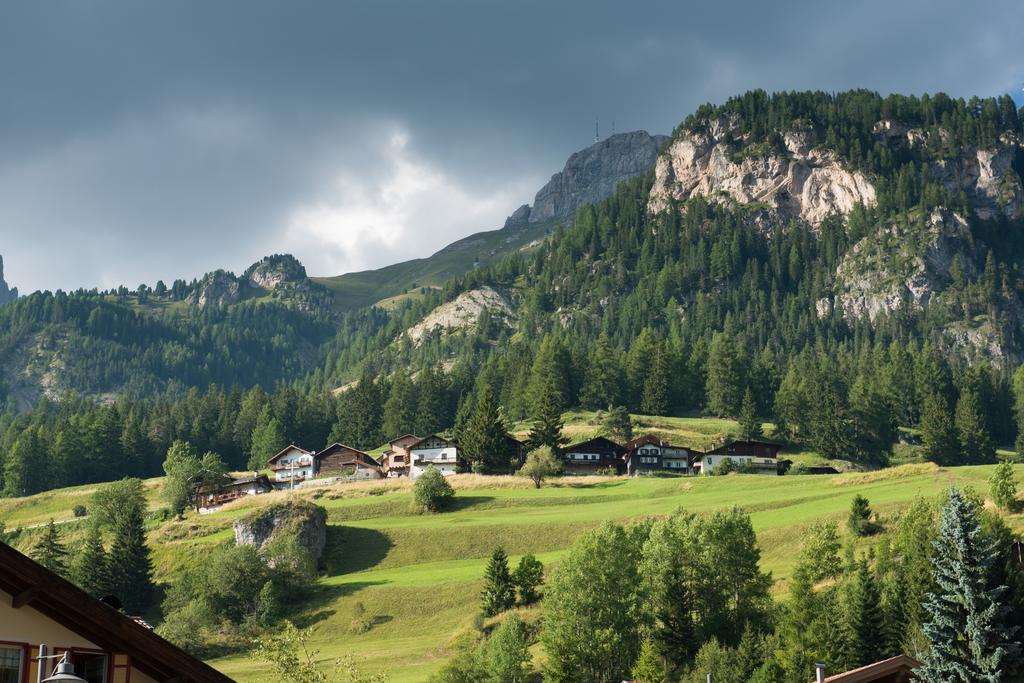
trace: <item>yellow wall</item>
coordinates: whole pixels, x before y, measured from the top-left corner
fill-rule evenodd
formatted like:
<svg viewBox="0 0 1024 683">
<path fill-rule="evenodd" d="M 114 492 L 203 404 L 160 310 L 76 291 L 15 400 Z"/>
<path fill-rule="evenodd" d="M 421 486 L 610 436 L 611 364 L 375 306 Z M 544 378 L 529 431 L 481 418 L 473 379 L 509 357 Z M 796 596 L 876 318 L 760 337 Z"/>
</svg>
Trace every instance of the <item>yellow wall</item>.
<svg viewBox="0 0 1024 683">
<path fill-rule="evenodd" d="M 29 643 L 32 647 L 31 656 L 36 657 L 38 643 L 45 643 L 52 655 L 54 648 L 65 649 L 71 648 L 94 649 L 102 649 L 95 644 L 32 608 L 31 603 L 15 610 L 12 606 L 12 596 L 0 589 L 0 641 L 11 641 L 19 643 Z M 158 683 L 136 669 L 130 671 L 130 683 Z M 115 653 L 107 666 L 126 663 L 125 655 Z M 124 683 L 123 668 L 114 668 L 114 683 Z M 36 668 L 33 662 L 30 668 L 29 682 L 33 683 L 36 679 Z"/>
</svg>

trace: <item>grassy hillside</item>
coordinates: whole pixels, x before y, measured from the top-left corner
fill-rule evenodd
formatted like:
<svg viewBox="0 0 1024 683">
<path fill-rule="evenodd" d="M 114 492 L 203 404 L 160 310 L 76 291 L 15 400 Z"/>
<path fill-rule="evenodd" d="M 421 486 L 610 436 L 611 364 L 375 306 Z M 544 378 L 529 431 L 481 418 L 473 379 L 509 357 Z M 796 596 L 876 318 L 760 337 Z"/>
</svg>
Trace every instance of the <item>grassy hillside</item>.
<svg viewBox="0 0 1024 683">
<path fill-rule="evenodd" d="M 159 581 L 168 581 L 204 556 L 203 549 L 232 538 L 231 523 L 250 509 L 290 495 L 312 499 L 327 509 L 330 523 L 324 573 L 314 597 L 299 608 L 297 622 L 316 627 L 315 643 L 325 661 L 352 651 L 368 670 L 388 670 L 393 681 L 420 681 L 442 664 L 458 635 L 472 628 L 485 560 L 495 545 L 501 543 L 516 562 L 526 552 L 535 553 L 550 569 L 580 533 L 607 520 L 625 521 L 669 513 L 680 506 L 699 513 L 738 505 L 750 511 L 763 553 L 762 565 L 774 575 L 776 593 L 785 594 L 803 531 L 812 521 L 829 517 L 843 522 L 854 494 L 866 495 L 885 523 L 916 497 L 936 495 L 952 482 L 986 492 L 991 466 L 942 469 L 928 464 L 828 477 L 763 477 L 751 475 L 714 478 L 565 478 L 537 491 L 523 479 L 461 475 L 453 480 L 457 490 L 455 510 L 439 515 L 409 514 L 411 482 L 372 482 L 277 494 L 241 501 L 216 513 L 155 525 L 150 536 Z M 0 516 L 10 526 L 66 516 L 87 491 L 77 488 L 0 502 Z M 212 664 L 241 681 L 266 681 L 265 668 L 242 653 L 214 660 Z M 359 602 L 374 625 L 367 633 L 352 633 L 349 627 Z M 1007 519 L 1017 530 L 1024 528 L 1024 516 L 1018 514 Z M 29 532 L 15 542 L 24 548 L 31 543 Z M 151 480 L 148 488 L 155 492 L 158 482 Z M 66 526 L 73 539 L 75 523 Z"/>
<path fill-rule="evenodd" d="M 378 269 L 344 274 L 339 276 L 310 278 L 315 282 L 330 289 L 340 309 L 347 310 L 372 305 L 402 294 L 406 290 L 443 285 L 446 280 L 463 275 L 475 266 L 490 263 L 508 254 L 531 246 L 534 241 L 542 240 L 554 226 L 552 222 L 541 222 L 508 228 L 477 233 L 452 243 L 429 257 L 402 262 Z"/>
</svg>

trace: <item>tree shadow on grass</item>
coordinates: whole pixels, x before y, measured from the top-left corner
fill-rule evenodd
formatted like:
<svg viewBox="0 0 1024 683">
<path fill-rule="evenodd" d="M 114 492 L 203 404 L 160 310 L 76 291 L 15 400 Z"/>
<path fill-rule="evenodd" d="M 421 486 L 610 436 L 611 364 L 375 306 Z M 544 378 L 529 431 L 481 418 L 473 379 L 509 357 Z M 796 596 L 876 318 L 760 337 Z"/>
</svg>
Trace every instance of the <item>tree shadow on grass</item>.
<svg viewBox="0 0 1024 683">
<path fill-rule="evenodd" d="M 327 574 L 331 576 L 370 569 L 381 562 L 393 546 L 392 540 L 385 534 L 377 530 L 337 525 L 328 525 L 324 553 L 321 559 L 321 565 Z"/>
<path fill-rule="evenodd" d="M 474 507 L 484 506 L 497 500 L 494 496 L 465 496 L 457 494 L 448 501 L 445 512 L 455 512 L 467 510 Z"/>
</svg>

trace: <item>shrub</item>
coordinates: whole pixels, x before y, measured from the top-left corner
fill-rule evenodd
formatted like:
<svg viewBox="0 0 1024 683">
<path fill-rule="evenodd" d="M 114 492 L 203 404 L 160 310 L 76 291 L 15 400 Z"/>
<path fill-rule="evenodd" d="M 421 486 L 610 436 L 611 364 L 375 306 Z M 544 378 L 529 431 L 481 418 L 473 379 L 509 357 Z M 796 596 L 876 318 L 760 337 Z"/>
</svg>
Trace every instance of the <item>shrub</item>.
<svg viewBox="0 0 1024 683">
<path fill-rule="evenodd" d="M 1006 510 L 1013 510 L 1016 504 L 1017 484 L 1012 463 L 1004 461 L 996 467 L 990 480 L 990 492 L 994 503 L 999 507 Z"/>
<path fill-rule="evenodd" d="M 87 509 L 85 505 L 81 504 L 76 504 L 72 509 L 73 515 L 77 518 L 81 518 L 87 516 Z"/>
<path fill-rule="evenodd" d="M 801 549 L 798 563 L 800 567 L 806 568 L 811 579 L 816 582 L 828 578 L 838 576 L 842 568 L 842 560 L 840 554 L 842 547 L 839 537 L 838 526 L 835 521 L 822 521 L 812 524 L 806 536 Z"/>
<path fill-rule="evenodd" d="M 539 596 L 537 589 L 543 581 L 544 571 L 543 564 L 531 554 L 523 555 L 513 574 L 513 578 L 519 597 L 520 604 L 529 605 L 538 600 Z"/>
<path fill-rule="evenodd" d="M 878 529 L 870 521 L 873 514 L 868 499 L 858 494 L 852 499 L 850 512 L 847 523 L 848 528 L 853 535 L 860 536 L 867 536 L 872 534 Z"/>
<path fill-rule="evenodd" d="M 439 470 L 431 466 L 416 481 L 413 488 L 414 501 L 420 509 L 430 512 L 439 512 L 446 508 L 454 495 L 452 487 Z"/>
</svg>

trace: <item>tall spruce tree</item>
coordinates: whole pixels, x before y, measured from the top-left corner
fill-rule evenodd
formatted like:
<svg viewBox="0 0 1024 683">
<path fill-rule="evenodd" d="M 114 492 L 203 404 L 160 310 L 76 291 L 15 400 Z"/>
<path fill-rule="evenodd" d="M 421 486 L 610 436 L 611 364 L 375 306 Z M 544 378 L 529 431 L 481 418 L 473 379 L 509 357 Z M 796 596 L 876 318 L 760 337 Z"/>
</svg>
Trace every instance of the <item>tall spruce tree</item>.
<svg viewBox="0 0 1024 683">
<path fill-rule="evenodd" d="M 722 332 L 715 335 L 710 346 L 707 364 L 707 372 L 706 389 L 708 410 L 717 416 L 736 416 L 740 409 L 743 388 L 746 384 L 746 365 L 745 356 L 730 334 Z"/>
<path fill-rule="evenodd" d="M 601 334 L 598 338 L 590 355 L 584 374 L 584 378 L 580 394 L 580 403 L 582 407 L 589 409 L 601 409 L 619 402 L 622 396 L 623 380 L 623 374 L 615 353 L 611 347 L 606 334 Z"/>
<path fill-rule="evenodd" d="M 923 666 L 915 672 L 923 680 L 933 683 L 999 683 L 1004 672 L 1016 659 L 1019 649 L 1014 630 L 1006 625 L 1008 607 L 1003 602 L 1006 586 L 990 586 L 993 567 L 997 559 L 997 552 L 992 539 L 983 533 L 979 519 L 979 510 L 956 488 L 951 486 L 948 501 L 942 510 L 932 563 L 936 589 L 923 603 L 928 616 L 923 631 L 930 647 L 923 657 Z"/>
<path fill-rule="evenodd" d="M 848 589 L 844 628 L 845 633 L 847 666 L 854 668 L 876 661 L 879 644 L 878 640 L 883 626 L 879 591 L 874 577 L 865 558 L 857 563 L 857 568 Z"/>
<path fill-rule="evenodd" d="M 739 420 L 740 434 L 742 439 L 760 439 L 763 435 L 763 431 L 761 422 L 757 414 L 757 408 L 753 393 L 748 385 L 744 393 L 740 411 Z"/>
<path fill-rule="evenodd" d="M 515 583 L 509 568 L 507 555 L 501 546 L 495 548 L 485 570 L 485 585 L 481 595 L 482 612 L 487 616 L 494 616 L 515 606 L 516 598 L 516 590 Z"/>
<path fill-rule="evenodd" d="M 532 421 L 531 428 L 527 438 L 529 448 L 533 450 L 543 446 L 547 446 L 557 453 L 566 442 L 562 434 L 563 424 L 560 402 L 554 390 L 546 390 L 539 399 L 531 417 Z"/>
<path fill-rule="evenodd" d="M 100 528 L 97 524 L 90 524 L 86 537 L 79 552 L 73 557 L 70 568 L 70 579 L 83 590 L 94 597 L 101 598 L 109 593 L 109 571 L 108 560 Z"/>
<path fill-rule="evenodd" d="M 62 576 L 67 576 L 67 550 L 61 539 L 61 533 L 51 518 L 45 527 L 42 535 L 32 550 L 31 555 L 38 563 L 50 570 Z"/>
<path fill-rule="evenodd" d="M 279 422 L 273 415 L 271 407 L 268 403 L 262 409 L 252 433 L 250 442 L 251 446 L 250 454 L 247 465 L 249 469 L 256 471 L 267 466 L 267 461 L 276 453 L 286 446 L 286 437 Z"/>
<path fill-rule="evenodd" d="M 653 360 L 643 386 L 641 405 L 642 412 L 649 415 L 668 415 L 670 410 L 671 384 L 671 365 L 668 352 L 664 341 L 659 341 L 656 346 Z"/>
<path fill-rule="evenodd" d="M 485 474 L 507 474 L 511 467 L 506 439 L 507 432 L 496 397 L 489 383 L 484 383 L 478 392 L 473 412 L 469 418 L 461 435 L 461 446 L 466 458 L 472 463 L 473 470 Z"/>
<path fill-rule="evenodd" d="M 121 500 L 116 513 L 110 521 L 113 538 L 108 557 L 111 592 L 119 598 L 126 610 L 140 613 L 148 608 L 153 588 L 152 576 L 153 570 L 149 549 L 146 544 L 144 523 L 145 505 L 141 482 L 137 480 L 125 480 L 133 485 L 125 489 L 130 492 L 130 500 Z"/>
<path fill-rule="evenodd" d="M 974 464 L 987 464 L 996 462 L 996 452 L 982 407 L 978 391 L 973 387 L 965 387 L 957 401 L 955 415 L 955 425 L 963 457 L 966 462 Z"/>
<path fill-rule="evenodd" d="M 383 409 L 382 428 L 385 438 L 390 439 L 405 434 L 412 433 L 416 426 L 416 392 L 415 387 L 404 370 L 400 370 L 393 376 L 390 386 L 390 390 Z"/>
<path fill-rule="evenodd" d="M 926 395 L 923 404 L 920 426 L 924 449 L 924 454 L 927 459 L 941 465 L 952 465 L 958 462 L 960 455 L 960 446 L 956 430 L 947 400 L 944 396 L 937 392 L 933 392 Z"/>
</svg>

